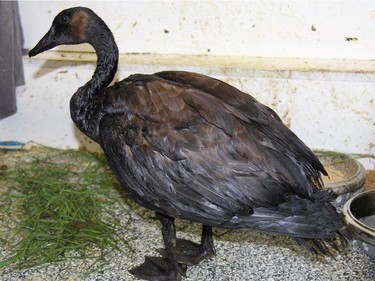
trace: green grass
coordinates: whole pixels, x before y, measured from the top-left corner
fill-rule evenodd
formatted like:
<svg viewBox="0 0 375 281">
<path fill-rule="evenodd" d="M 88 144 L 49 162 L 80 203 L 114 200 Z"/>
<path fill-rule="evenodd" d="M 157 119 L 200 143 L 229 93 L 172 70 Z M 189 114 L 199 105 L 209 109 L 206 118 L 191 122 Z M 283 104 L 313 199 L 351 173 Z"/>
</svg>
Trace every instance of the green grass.
<svg viewBox="0 0 375 281">
<path fill-rule="evenodd" d="M 122 198 L 118 183 L 114 178 L 103 158 L 85 151 L 56 151 L 41 157 L 37 157 L 15 169 L 0 170 L 0 176 L 9 187 L 9 191 L 2 195 L 0 201 L 0 219 L 9 220 L 8 229 L 0 233 L 2 242 L 10 251 L 8 256 L 0 262 L 0 267 L 9 266 L 20 268 L 28 268 L 71 259 L 82 259 L 89 260 L 94 264 L 105 261 L 108 253 L 114 251 L 131 250 L 127 242 L 117 233 L 127 227 L 114 212 L 120 208 L 125 214 L 129 209 Z"/>
</svg>

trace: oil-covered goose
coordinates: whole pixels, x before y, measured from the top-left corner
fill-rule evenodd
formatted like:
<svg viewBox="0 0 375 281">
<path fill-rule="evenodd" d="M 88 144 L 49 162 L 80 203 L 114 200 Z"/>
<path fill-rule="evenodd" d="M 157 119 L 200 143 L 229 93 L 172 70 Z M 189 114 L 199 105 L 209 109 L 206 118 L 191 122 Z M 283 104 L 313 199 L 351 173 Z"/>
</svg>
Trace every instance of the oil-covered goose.
<svg viewBox="0 0 375 281">
<path fill-rule="evenodd" d="M 290 130 L 285 126 L 275 112 L 249 95 L 219 80 L 196 73 L 177 71 L 166 71 L 153 74 L 135 74 L 109 87 L 118 67 L 118 49 L 112 33 L 102 19 L 91 10 L 83 6 L 64 10 L 56 16 L 49 31 L 29 53 L 30 57 L 59 45 L 87 43 L 91 44 L 97 53 L 97 66 L 91 80 L 77 90 L 70 102 L 71 117 L 81 131 L 101 146 L 111 167 L 121 184 L 139 204 L 155 212 L 162 225 L 162 231 L 165 247 L 162 257 L 147 257 L 143 264 L 129 271 L 137 277 L 148 280 L 180 280 L 185 273 L 187 265 L 197 264 L 215 253 L 212 235 L 212 227 L 235 229 L 250 229 L 290 236 L 313 251 L 327 252 L 344 244 L 345 239 L 341 233 L 344 226 L 341 216 L 330 203 L 333 197 L 330 192 L 322 190 L 321 174 L 328 175 L 323 166 L 310 149 Z M 175 218 L 188 220 L 202 224 L 202 239 L 200 244 L 176 238 Z"/>
</svg>

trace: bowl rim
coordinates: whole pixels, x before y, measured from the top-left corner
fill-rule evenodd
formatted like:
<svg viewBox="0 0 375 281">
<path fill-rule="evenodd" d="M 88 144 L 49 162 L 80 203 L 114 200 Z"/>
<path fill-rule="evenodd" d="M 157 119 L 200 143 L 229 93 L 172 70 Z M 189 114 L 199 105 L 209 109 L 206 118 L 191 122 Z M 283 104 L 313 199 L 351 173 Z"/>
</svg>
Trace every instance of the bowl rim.
<svg viewBox="0 0 375 281">
<path fill-rule="evenodd" d="M 333 158 L 337 157 L 347 161 L 347 160 L 351 161 L 354 166 L 355 166 L 356 172 L 349 177 L 345 179 L 340 180 L 336 182 L 332 182 L 324 184 L 324 189 L 329 189 L 333 190 L 336 194 L 341 195 L 350 192 L 354 192 L 361 189 L 364 185 L 366 180 L 366 170 L 360 161 L 359 161 L 353 156 L 349 154 L 339 152 L 335 152 L 332 154 L 324 154 L 331 151 L 321 150 L 314 150 L 315 155 L 319 158 L 319 160 L 326 158 Z M 324 166 L 328 166 L 333 164 L 323 164 Z"/>
<path fill-rule="evenodd" d="M 370 236 L 375 237 L 375 228 L 370 227 L 358 220 L 352 213 L 350 209 L 350 205 L 352 201 L 360 197 L 370 193 L 375 193 L 375 190 L 370 190 L 362 192 L 361 193 L 349 199 L 345 204 L 343 208 L 343 215 L 345 216 L 347 223 L 357 228 L 365 233 Z"/>
</svg>

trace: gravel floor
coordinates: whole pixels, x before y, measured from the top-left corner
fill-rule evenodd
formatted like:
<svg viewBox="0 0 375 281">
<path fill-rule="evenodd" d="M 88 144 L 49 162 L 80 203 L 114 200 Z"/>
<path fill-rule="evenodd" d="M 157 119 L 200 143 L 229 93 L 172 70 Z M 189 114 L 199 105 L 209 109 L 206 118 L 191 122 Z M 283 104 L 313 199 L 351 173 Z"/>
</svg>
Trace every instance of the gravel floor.
<svg viewBox="0 0 375 281">
<path fill-rule="evenodd" d="M 334 258 L 314 256 L 298 245 L 293 240 L 286 237 L 276 236 L 246 230 L 226 232 L 222 230 L 215 230 L 215 237 L 216 255 L 198 266 L 188 267 L 186 281 L 209 280 L 339 280 L 375 280 L 375 262 L 362 253 L 356 242 L 352 242 L 347 252 L 338 255 Z M 87 267 L 83 261 L 76 261 L 51 265 L 38 269 L 32 269 L 20 271 L 10 271 L 6 268 L 0 272 L 0 279 L 4 281 L 19 280 L 90 280 L 94 281 L 105 280 L 138 280 L 128 273 L 128 269 L 143 262 L 144 255 L 157 255 L 157 249 L 162 247 L 162 243 L 159 224 L 152 213 L 139 208 L 133 211 L 129 229 L 123 236 L 133 239 L 130 243 L 134 249 L 134 253 L 128 252 L 124 254 L 114 251 L 110 262 L 103 271 L 90 274 L 86 276 Z M 200 225 L 179 221 L 177 223 L 179 237 L 199 241 L 200 233 Z M 118 213 L 126 219 L 126 215 Z M 5 251 L 1 251 L 0 255 L 4 255 Z"/>
<path fill-rule="evenodd" d="M 215 228 L 215 239 L 216 255 L 197 266 L 189 267 L 186 276 L 185 281 L 213 280 L 217 281 L 232 280 L 328 280 L 375 280 L 375 261 L 366 256 L 355 241 L 351 242 L 347 251 L 338 255 L 334 258 L 326 257 L 319 257 L 311 254 L 301 246 L 297 245 L 291 238 L 271 235 L 245 230 L 228 231 Z M 114 251 L 107 258 L 110 262 L 102 269 L 89 274 L 87 262 L 79 260 L 49 265 L 44 267 L 18 271 L 7 268 L 0 269 L 0 280 L 4 281 L 23 280 L 37 281 L 62 280 L 85 280 L 89 281 L 114 280 L 137 280 L 127 270 L 142 263 L 145 255 L 158 255 L 157 250 L 163 246 L 159 223 L 152 212 L 137 206 L 131 210 L 131 215 L 122 213 L 120 207 L 116 213 L 124 222 L 129 221 L 128 229 L 123 231 L 123 236 L 129 240 L 134 252 L 129 251 L 124 245 L 124 253 Z M 184 221 L 177 221 L 177 236 L 199 242 L 201 232 L 200 225 Z M 6 256 L 7 251 L 0 247 L 0 261 Z"/>
</svg>

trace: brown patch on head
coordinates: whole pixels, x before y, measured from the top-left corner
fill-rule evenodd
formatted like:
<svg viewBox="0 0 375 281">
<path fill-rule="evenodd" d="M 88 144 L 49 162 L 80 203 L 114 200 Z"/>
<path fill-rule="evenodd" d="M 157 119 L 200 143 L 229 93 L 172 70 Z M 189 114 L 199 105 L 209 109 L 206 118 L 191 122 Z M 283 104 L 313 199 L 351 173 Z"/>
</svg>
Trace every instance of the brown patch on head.
<svg viewBox="0 0 375 281">
<path fill-rule="evenodd" d="M 82 11 L 78 11 L 72 15 L 71 26 L 74 37 L 82 41 L 84 41 L 86 38 L 87 29 L 88 25 L 88 14 L 84 11 L 80 10 Z"/>
</svg>

